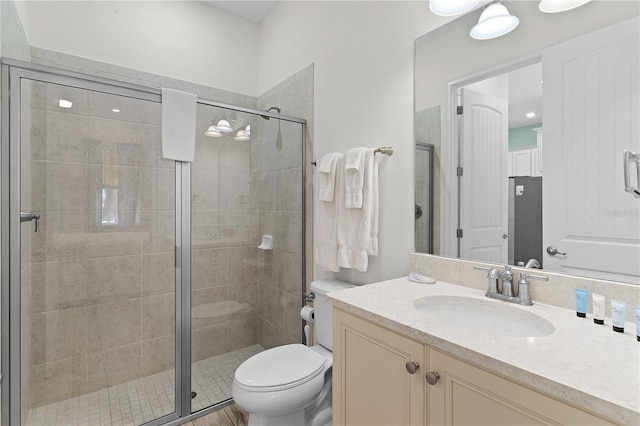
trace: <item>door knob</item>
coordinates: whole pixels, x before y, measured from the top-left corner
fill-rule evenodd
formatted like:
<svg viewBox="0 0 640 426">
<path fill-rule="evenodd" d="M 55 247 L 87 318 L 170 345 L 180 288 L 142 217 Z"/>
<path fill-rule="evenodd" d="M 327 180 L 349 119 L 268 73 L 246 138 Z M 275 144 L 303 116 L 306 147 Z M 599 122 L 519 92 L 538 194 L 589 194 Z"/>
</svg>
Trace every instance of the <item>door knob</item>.
<svg viewBox="0 0 640 426">
<path fill-rule="evenodd" d="M 502 236 L 503 239 L 505 239 L 509 238 L 509 234 L 508 233 L 504 233 Z"/>
<path fill-rule="evenodd" d="M 408 373 L 411 374 L 415 374 L 419 368 L 419 363 L 415 361 L 408 361 L 405 366 Z"/>
<path fill-rule="evenodd" d="M 438 381 L 440 378 L 440 376 L 438 372 L 427 372 L 425 375 L 426 381 L 427 381 L 429 385 L 435 385 Z"/>
<path fill-rule="evenodd" d="M 566 255 L 566 252 L 559 252 L 558 248 L 555 246 L 548 246 L 546 249 L 547 253 L 552 256 L 559 255 Z"/>
</svg>

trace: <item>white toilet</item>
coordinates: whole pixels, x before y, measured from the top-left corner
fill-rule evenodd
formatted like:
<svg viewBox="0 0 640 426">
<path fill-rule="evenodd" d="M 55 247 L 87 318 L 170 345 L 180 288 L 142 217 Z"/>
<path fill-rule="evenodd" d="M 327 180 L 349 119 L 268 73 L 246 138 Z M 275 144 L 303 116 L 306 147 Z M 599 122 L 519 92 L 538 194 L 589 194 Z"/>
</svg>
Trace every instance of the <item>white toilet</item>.
<svg viewBox="0 0 640 426">
<path fill-rule="evenodd" d="M 322 426 L 331 425 L 331 379 L 333 339 L 332 332 L 332 308 L 326 298 L 327 293 L 352 287 L 352 285 L 336 280 L 325 280 L 311 282 L 311 291 L 315 294 L 314 309 L 316 346 L 309 347 L 299 344 L 286 345 L 266 350 L 248 359 L 236 370 L 232 386 L 233 398 L 237 405 L 249 413 L 249 426 Z"/>
</svg>

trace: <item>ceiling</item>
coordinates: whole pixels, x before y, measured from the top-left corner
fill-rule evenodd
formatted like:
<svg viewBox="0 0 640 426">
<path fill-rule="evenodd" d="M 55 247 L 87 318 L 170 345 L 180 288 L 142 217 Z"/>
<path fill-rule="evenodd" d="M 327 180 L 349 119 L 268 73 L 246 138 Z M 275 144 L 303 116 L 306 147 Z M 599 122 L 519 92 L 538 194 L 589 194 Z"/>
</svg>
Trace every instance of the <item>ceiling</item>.
<svg viewBox="0 0 640 426">
<path fill-rule="evenodd" d="M 509 128 L 513 128 L 525 126 L 542 122 L 543 115 L 542 106 L 542 63 L 537 63 L 532 65 L 518 69 L 508 73 L 509 101 Z M 537 115 L 532 118 L 527 118 L 526 113 L 533 112 Z"/>
<path fill-rule="evenodd" d="M 230 1 L 200 0 L 211 6 L 236 16 L 246 19 L 255 23 L 260 24 L 276 5 L 277 1 L 246 1 L 242 0 Z"/>
</svg>

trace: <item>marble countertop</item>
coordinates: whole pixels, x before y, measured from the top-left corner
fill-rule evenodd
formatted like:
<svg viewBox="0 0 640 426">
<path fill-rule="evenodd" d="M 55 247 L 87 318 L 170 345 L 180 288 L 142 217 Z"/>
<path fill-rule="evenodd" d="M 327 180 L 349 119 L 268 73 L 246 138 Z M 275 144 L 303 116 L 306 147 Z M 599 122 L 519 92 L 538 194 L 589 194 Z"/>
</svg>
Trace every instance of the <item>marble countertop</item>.
<svg viewBox="0 0 640 426">
<path fill-rule="evenodd" d="M 590 315 L 587 319 L 577 317 L 574 311 L 543 304 L 535 304 L 527 307 L 486 298 L 482 291 L 439 281 L 432 285 L 414 283 L 404 277 L 335 292 L 329 294 L 329 301 L 335 307 L 362 317 L 413 339 L 443 350 L 463 359 L 615 421 L 627 425 L 640 425 L 640 344 L 635 337 L 635 324 L 626 322 L 624 334 L 612 331 L 610 318 L 605 318 L 605 325 L 595 325 Z M 539 337 L 505 337 L 477 331 L 471 331 L 444 323 L 431 321 L 413 305 L 414 300 L 426 296 L 460 296 L 480 299 L 487 302 L 505 305 L 537 314 L 553 324 L 556 330 L 550 335 Z"/>
</svg>

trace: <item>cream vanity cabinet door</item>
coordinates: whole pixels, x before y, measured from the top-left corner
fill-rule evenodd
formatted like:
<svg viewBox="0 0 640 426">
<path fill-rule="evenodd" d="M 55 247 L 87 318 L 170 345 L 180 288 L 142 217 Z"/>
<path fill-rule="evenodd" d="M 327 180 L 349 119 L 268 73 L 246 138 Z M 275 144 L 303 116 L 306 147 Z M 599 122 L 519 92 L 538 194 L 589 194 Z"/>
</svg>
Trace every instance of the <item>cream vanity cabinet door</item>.
<svg viewBox="0 0 640 426">
<path fill-rule="evenodd" d="M 425 346 L 422 344 L 355 316 L 334 308 L 333 389 L 333 425 L 355 426 L 360 425 L 372 426 L 379 425 L 425 425 L 426 383 L 424 377 Z M 412 374 L 408 371 L 406 363 L 417 363 L 416 371 Z"/>
<path fill-rule="evenodd" d="M 607 421 L 526 387 L 496 375 L 429 347 L 428 349 L 429 371 L 438 372 L 439 380 L 428 388 L 428 413 L 429 425 L 542 425 L 611 425 Z"/>
</svg>

